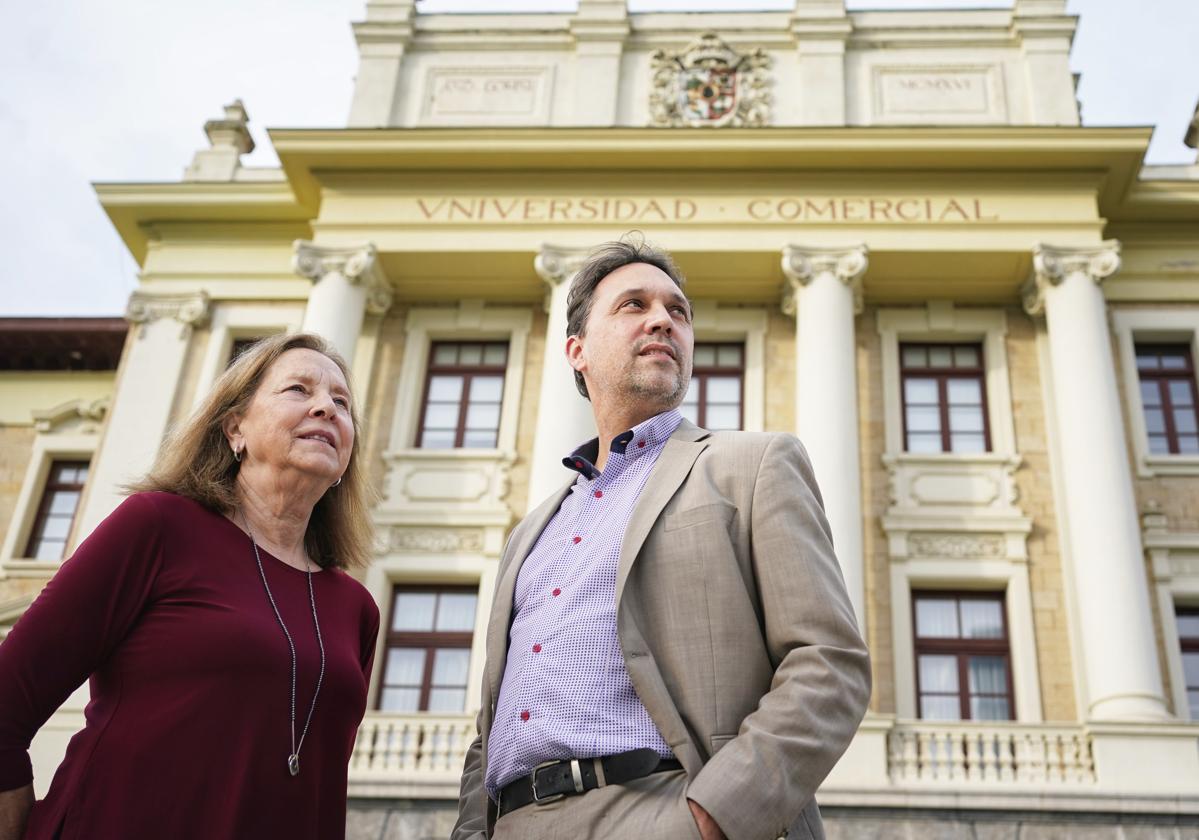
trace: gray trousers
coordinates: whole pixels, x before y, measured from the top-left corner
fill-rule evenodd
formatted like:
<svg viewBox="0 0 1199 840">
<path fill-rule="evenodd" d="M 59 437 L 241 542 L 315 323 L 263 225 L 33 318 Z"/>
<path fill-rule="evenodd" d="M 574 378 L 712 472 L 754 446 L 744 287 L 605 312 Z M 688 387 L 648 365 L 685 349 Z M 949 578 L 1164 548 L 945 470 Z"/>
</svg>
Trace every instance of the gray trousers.
<svg viewBox="0 0 1199 840">
<path fill-rule="evenodd" d="M 687 776 L 683 770 L 656 773 L 621 785 L 610 785 L 543 805 L 531 804 L 505 815 L 495 823 L 493 838 L 499 840 L 633 840 L 699 840 L 700 834 L 687 804 L 686 795 Z"/>
</svg>

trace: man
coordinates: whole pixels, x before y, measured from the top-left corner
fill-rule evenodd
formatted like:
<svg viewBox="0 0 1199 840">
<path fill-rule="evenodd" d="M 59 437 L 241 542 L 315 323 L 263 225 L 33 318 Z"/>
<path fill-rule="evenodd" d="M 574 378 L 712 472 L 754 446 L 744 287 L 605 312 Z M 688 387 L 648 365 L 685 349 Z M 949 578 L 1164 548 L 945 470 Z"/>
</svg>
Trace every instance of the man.
<svg viewBox="0 0 1199 840">
<path fill-rule="evenodd" d="M 690 383 L 693 340 L 690 304 L 682 290 L 683 280 L 669 256 L 648 245 L 623 240 L 597 249 L 575 277 L 569 294 L 566 353 L 580 391 L 592 404 L 599 436 L 564 459 L 573 480 L 526 517 L 513 532 L 502 557 L 487 637 L 487 665 L 477 737 L 466 756 L 455 839 L 728 838 L 824 837 L 814 792 L 848 745 L 866 708 L 870 684 L 869 662 L 838 567 L 811 466 L 801 444 L 791 435 L 736 432 L 710 433 L 683 419 L 678 409 Z"/>
</svg>

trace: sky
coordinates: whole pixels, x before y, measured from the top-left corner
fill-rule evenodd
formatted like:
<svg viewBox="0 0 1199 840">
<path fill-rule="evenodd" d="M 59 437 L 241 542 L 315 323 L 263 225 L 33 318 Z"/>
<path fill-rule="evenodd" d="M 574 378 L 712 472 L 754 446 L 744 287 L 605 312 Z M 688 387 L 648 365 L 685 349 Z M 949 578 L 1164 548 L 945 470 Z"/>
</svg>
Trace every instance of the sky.
<svg viewBox="0 0 1199 840">
<path fill-rule="evenodd" d="M 206 0 L 202 3 L 149 0 L 40 0 L 34 3 L 5 3 L 0 9 L 0 249 L 0 315 L 119 315 L 136 283 L 137 267 L 97 202 L 91 184 L 95 181 L 177 181 L 196 150 L 208 146 L 201 127 L 235 97 L 244 100 L 258 148 L 242 160 L 249 166 L 277 164 L 265 134 L 267 127 L 337 127 L 346 124 L 358 56 L 349 23 L 364 17 L 364 0 Z M 1192 163 L 1196 153 L 1181 143 L 1199 96 L 1199 4 L 1194 0 L 1069 0 L 1068 11 L 1081 17 L 1072 55 L 1072 69 L 1082 75 L 1079 90 L 1084 124 L 1157 126 L 1147 160 L 1151 163 Z M 574 0 L 420 0 L 424 12 L 570 10 Z M 793 8 L 792 0 L 629 0 L 630 11 Z M 849 0 L 849 9 L 880 8 L 1006 7 L 1004 0 Z"/>
</svg>

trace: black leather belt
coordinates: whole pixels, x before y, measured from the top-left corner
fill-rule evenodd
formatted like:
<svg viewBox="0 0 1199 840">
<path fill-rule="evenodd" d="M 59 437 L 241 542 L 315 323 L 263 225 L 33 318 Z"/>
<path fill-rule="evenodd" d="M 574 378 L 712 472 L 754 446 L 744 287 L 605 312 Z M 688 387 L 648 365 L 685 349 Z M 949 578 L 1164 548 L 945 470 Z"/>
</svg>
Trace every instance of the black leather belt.
<svg viewBox="0 0 1199 840">
<path fill-rule="evenodd" d="M 620 784 L 658 772 L 682 769 L 681 763 L 673 759 L 662 759 L 653 749 L 643 748 L 601 758 L 567 759 L 545 762 L 539 765 L 526 777 L 518 778 L 500 790 L 498 801 L 498 813 L 500 817 L 528 804 L 543 804 L 612 784 Z"/>
</svg>

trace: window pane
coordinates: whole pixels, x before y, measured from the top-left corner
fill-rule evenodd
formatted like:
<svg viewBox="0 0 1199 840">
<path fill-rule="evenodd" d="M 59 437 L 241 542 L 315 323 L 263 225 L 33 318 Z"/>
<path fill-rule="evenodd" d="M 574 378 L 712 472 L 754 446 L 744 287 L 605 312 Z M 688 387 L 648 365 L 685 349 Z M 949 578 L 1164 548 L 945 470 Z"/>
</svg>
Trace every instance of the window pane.
<svg viewBox="0 0 1199 840">
<path fill-rule="evenodd" d="M 955 432 L 982 432 L 984 428 L 982 410 L 978 407 L 971 407 L 951 406 L 949 410 L 950 429 Z"/>
<path fill-rule="evenodd" d="M 718 347 L 717 364 L 721 367 L 740 367 L 742 363 L 742 347 L 730 345 L 728 346 L 722 346 Z"/>
<path fill-rule="evenodd" d="M 440 598 L 436 627 L 436 631 L 454 631 L 469 632 L 474 630 L 477 601 L 477 595 L 473 593 L 443 593 Z"/>
<path fill-rule="evenodd" d="M 1199 614 L 1184 614 L 1176 616 L 1177 633 L 1180 638 L 1194 638 L 1199 639 Z"/>
<path fill-rule="evenodd" d="M 43 538 L 38 541 L 33 552 L 33 558 L 37 560 L 48 560 L 53 561 L 63 559 L 65 548 L 65 541 L 60 539 L 49 539 Z"/>
<path fill-rule="evenodd" d="M 1162 369 L 1169 370 L 1180 370 L 1186 368 L 1186 357 L 1183 353 L 1167 352 L 1160 355 Z"/>
<path fill-rule="evenodd" d="M 920 681 L 920 688 L 922 693 L 957 693 L 958 687 L 957 657 L 950 655 L 921 655 L 919 659 Z"/>
<path fill-rule="evenodd" d="M 393 648 L 388 650 L 387 660 L 383 684 L 391 686 L 420 686 L 423 681 L 426 651 L 422 649 L 404 648 Z"/>
<path fill-rule="evenodd" d="M 936 379 L 909 378 L 904 381 L 904 395 L 906 404 L 935 404 L 939 402 Z"/>
<path fill-rule="evenodd" d="M 431 402 L 445 402 L 456 403 L 461 400 L 463 381 L 463 377 L 439 375 L 431 377 L 428 398 Z"/>
<path fill-rule="evenodd" d="M 997 639 L 1004 638 L 1002 609 L 1000 601 L 961 599 L 960 604 L 962 638 L 984 638 Z"/>
<path fill-rule="evenodd" d="M 448 688 L 435 688 L 430 691 L 428 707 L 427 711 L 441 713 L 455 713 L 464 711 L 466 695 L 466 689 Z"/>
<path fill-rule="evenodd" d="M 936 368 L 947 368 L 952 366 L 952 348 L 944 346 L 935 346 L 929 348 L 929 366 Z"/>
<path fill-rule="evenodd" d="M 1160 434 L 1165 432 L 1164 415 L 1162 409 L 1147 408 L 1144 413 L 1147 430 L 1150 434 Z"/>
<path fill-rule="evenodd" d="M 939 453 L 943 451 L 941 438 L 939 433 L 928 434 L 910 433 L 908 437 L 908 442 L 907 451 L 915 453 Z"/>
<path fill-rule="evenodd" d="M 455 435 L 455 431 L 438 431 L 426 430 L 423 434 L 421 441 L 421 447 L 428 449 L 448 449 L 454 447 Z"/>
<path fill-rule="evenodd" d="M 478 344 L 464 344 L 460 346 L 459 355 L 459 364 L 466 366 L 469 365 L 479 365 L 482 361 L 482 346 Z"/>
<path fill-rule="evenodd" d="M 740 426 L 740 411 L 739 406 L 721 406 L 709 405 L 706 411 L 706 427 L 711 430 L 738 430 Z"/>
<path fill-rule="evenodd" d="M 947 394 L 948 402 L 952 405 L 968 405 L 972 406 L 981 405 L 981 382 L 976 379 L 954 379 L 947 380 Z"/>
<path fill-rule="evenodd" d="M 389 712 L 408 713 L 418 711 L 420 688 L 384 688 L 380 702 L 380 710 Z"/>
<path fill-rule="evenodd" d="M 458 344 L 445 344 L 436 346 L 434 350 L 433 363 L 439 365 L 453 365 L 457 363 Z"/>
<path fill-rule="evenodd" d="M 52 515 L 44 519 L 42 527 L 41 538 L 45 540 L 61 540 L 65 541 L 69 531 L 72 518 Z"/>
<path fill-rule="evenodd" d="M 927 367 L 927 352 L 925 348 L 921 347 L 904 347 L 902 350 L 902 363 L 903 367 L 912 368 L 920 368 Z"/>
<path fill-rule="evenodd" d="M 490 430 L 469 430 L 464 433 L 462 447 L 469 449 L 486 449 L 495 448 L 498 434 L 496 430 L 492 429 Z"/>
<path fill-rule="evenodd" d="M 936 407 L 909 406 L 907 410 L 907 429 L 912 432 L 940 432 L 940 410 Z"/>
<path fill-rule="evenodd" d="M 740 403 L 740 381 L 739 377 L 712 376 L 707 379 L 707 399 L 713 403 Z"/>
<path fill-rule="evenodd" d="M 694 348 L 693 355 L 693 367 L 711 367 L 715 366 L 716 354 L 716 348 L 712 345 L 697 344 Z"/>
<path fill-rule="evenodd" d="M 1188 697 L 1190 713 L 1190 717 L 1192 721 L 1199 720 L 1199 690 L 1188 690 Z"/>
<path fill-rule="evenodd" d="M 1176 431 L 1181 434 L 1192 434 L 1196 432 L 1196 415 L 1193 408 L 1186 408 L 1174 411 L 1174 422 Z"/>
<path fill-rule="evenodd" d="M 1150 350 L 1145 350 L 1137 349 L 1137 364 L 1139 369 L 1152 370 L 1158 368 L 1158 358 L 1156 353 Z"/>
<path fill-rule="evenodd" d="M 1199 436 L 1195 435 L 1184 435 L 1179 437 L 1179 454 L 1199 454 Z"/>
<path fill-rule="evenodd" d="M 1160 389 L 1157 381 L 1141 381 L 1140 384 L 1141 397 L 1143 406 L 1148 407 L 1160 406 Z"/>
<path fill-rule="evenodd" d="M 458 423 L 459 413 L 459 403 L 434 403 L 430 402 L 426 408 L 424 423 L 426 429 L 455 429 Z"/>
<path fill-rule="evenodd" d="M 985 438 L 984 434 L 972 433 L 967 433 L 963 434 L 952 434 L 950 442 L 950 451 L 957 453 L 980 453 L 986 451 Z"/>
<path fill-rule="evenodd" d="M 491 344 L 486 346 L 483 357 L 484 364 L 491 366 L 498 366 L 507 364 L 507 345 L 503 344 Z"/>
<path fill-rule="evenodd" d="M 921 696 L 921 712 L 920 717 L 925 720 L 950 721 L 960 721 L 960 702 L 957 696 Z"/>
<path fill-rule="evenodd" d="M 1193 405 L 1191 386 L 1190 382 L 1182 380 L 1173 380 L 1168 383 L 1170 400 L 1174 407 L 1184 407 Z"/>
<path fill-rule="evenodd" d="M 499 425 L 500 405 L 491 403 L 471 404 L 467 411 L 466 425 L 469 430 L 497 430 Z"/>
<path fill-rule="evenodd" d="M 1003 657 L 993 656 L 970 656 L 968 663 L 969 689 L 972 694 L 1006 694 L 1007 689 L 1006 664 Z"/>
<path fill-rule="evenodd" d="M 696 378 L 692 378 L 688 385 L 688 389 L 684 397 L 683 404 L 694 406 L 698 401 L 699 387 L 699 383 Z"/>
<path fill-rule="evenodd" d="M 437 597 L 435 592 L 397 592 L 393 608 L 392 631 L 432 631 Z"/>
<path fill-rule="evenodd" d="M 1199 652 L 1186 652 L 1182 655 L 1184 670 L 1184 675 L 1185 681 L 1188 687 L 1199 687 Z"/>
<path fill-rule="evenodd" d="M 970 697 L 971 719 L 981 721 L 999 721 L 1011 719 L 1007 697 Z"/>
<path fill-rule="evenodd" d="M 916 628 L 917 636 L 923 638 L 959 638 L 957 603 L 955 599 L 919 598 L 916 604 Z"/>
<path fill-rule="evenodd" d="M 503 382 L 503 377 L 497 376 L 477 376 L 472 379 L 470 391 L 470 401 L 475 402 L 491 402 L 498 403 L 502 400 Z"/>
<path fill-rule="evenodd" d="M 80 496 L 80 491 L 56 491 L 53 495 L 49 507 L 49 513 L 53 515 L 60 515 L 68 517 L 68 523 L 75 512 Z"/>
<path fill-rule="evenodd" d="M 433 668 L 432 685 L 446 687 L 465 686 L 467 682 L 470 656 L 470 650 L 465 648 L 436 649 Z"/>
<path fill-rule="evenodd" d="M 954 353 L 955 365 L 959 367 L 979 367 L 980 365 L 978 348 L 972 347 L 960 347 L 955 349 Z"/>
<path fill-rule="evenodd" d="M 680 406 L 679 409 L 680 414 L 686 419 L 692 423 L 698 425 L 698 409 L 694 402 L 690 403 L 685 403 Z"/>
</svg>

